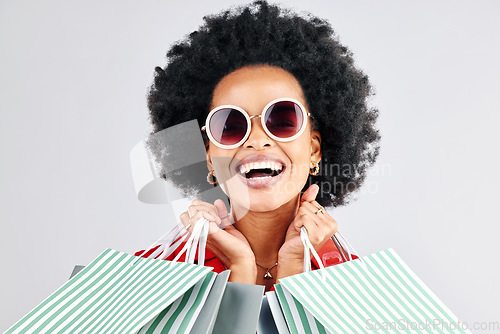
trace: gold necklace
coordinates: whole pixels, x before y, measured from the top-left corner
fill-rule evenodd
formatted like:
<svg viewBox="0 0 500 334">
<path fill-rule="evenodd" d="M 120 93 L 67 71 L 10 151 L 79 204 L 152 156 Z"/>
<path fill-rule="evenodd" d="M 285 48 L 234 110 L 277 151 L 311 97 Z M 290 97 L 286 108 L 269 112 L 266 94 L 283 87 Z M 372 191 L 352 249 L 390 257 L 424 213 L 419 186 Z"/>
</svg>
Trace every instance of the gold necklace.
<svg viewBox="0 0 500 334">
<path fill-rule="evenodd" d="M 257 266 L 258 266 L 266 270 L 266 272 L 264 276 L 264 279 L 272 279 L 273 277 L 269 271 L 278 265 L 278 262 L 277 262 L 272 266 L 268 268 L 258 264 L 259 263 L 255 262 Z"/>
</svg>

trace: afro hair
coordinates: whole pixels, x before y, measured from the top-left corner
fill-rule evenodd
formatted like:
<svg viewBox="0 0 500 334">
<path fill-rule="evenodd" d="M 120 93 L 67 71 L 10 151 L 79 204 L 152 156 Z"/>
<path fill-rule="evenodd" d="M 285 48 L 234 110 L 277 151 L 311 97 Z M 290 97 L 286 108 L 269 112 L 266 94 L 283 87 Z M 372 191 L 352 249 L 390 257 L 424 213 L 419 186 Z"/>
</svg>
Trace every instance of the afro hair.
<svg viewBox="0 0 500 334">
<path fill-rule="evenodd" d="M 367 169 L 375 163 L 379 153 L 380 134 L 375 125 L 378 115 L 378 109 L 368 107 L 368 98 L 374 94 L 367 75 L 355 67 L 352 53 L 340 43 L 329 23 L 322 19 L 309 15 L 300 15 L 263 1 L 256 1 L 251 4 L 206 17 L 202 26 L 184 39 L 174 44 L 167 53 L 167 64 L 164 68 L 156 67 L 154 81 L 148 94 L 148 105 L 154 133 L 195 118 L 203 126 L 210 109 L 214 88 L 223 77 L 241 67 L 253 65 L 267 65 L 279 67 L 294 75 L 302 87 L 310 112 L 314 116 L 313 129 L 320 131 L 322 158 L 320 165 L 320 173 L 310 177 L 302 192 L 312 183 L 320 185 L 320 191 L 316 200 L 323 206 L 339 206 L 347 204 L 352 193 L 360 188 L 366 177 Z"/>
</svg>

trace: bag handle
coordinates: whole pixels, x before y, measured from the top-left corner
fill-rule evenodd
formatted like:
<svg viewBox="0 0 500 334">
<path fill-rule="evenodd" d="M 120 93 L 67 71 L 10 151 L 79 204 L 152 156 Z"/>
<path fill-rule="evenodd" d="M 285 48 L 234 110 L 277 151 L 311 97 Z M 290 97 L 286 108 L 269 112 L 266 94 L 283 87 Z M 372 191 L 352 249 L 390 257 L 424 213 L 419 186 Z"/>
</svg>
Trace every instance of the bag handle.
<svg viewBox="0 0 500 334">
<path fill-rule="evenodd" d="M 150 258 L 155 258 L 159 255 L 158 259 L 164 259 L 171 255 L 179 246 L 183 242 L 187 239 L 186 243 L 182 249 L 172 261 L 177 262 L 182 254 L 186 253 L 185 262 L 193 264 L 198 247 L 198 265 L 203 266 L 205 261 L 205 252 L 209 226 L 209 221 L 202 216 L 195 224 L 192 231 L 189 235 L 184 226 L 177 225 L 149 247 L 138 255 L 146 254 L 150 250 L 156 245 L 160 243 L 160 247 L 147 257 Z M 310 254 L 312 254 L 321 269 L 325 268 L 319 256 L 315 250 L 308 237 L 307 229 L 303 225 L 301 228 L 300 237 L 304 247 L 304 261 L 303 272 L 311 271 L 311 259 Z M 355 250 L 341 233 L 338 230 L 332 238 L 342 257 L 345 262 L 353 260 L 351 253 L 336 236 L 338 234 L 342 241 L 348 244 L 350 249 Z M 169 248 L 165 249 L 168 244 Z M 324 279 L 324 271 L 322 273 Z"/>
<path fill-rule="evenodd" d="M 321 259 L 311 243 L 308 237 L 308 233 L 306 228 L 302 225 L 300 234 L 301 240 L 304 246 L 304 262 L 303 271 L 306 272 L 311 271 L 311 260 L 310 253 L 315 258 L 320 268 L 321 269 L 325 269 Z M 353 260 L 351 253 L 347 248 L 343 246 L 341 242 L 336 235 L 338 234 L 342 240 L 342 241 L 346 242 L 351 249 L 354 250 L 353 248 L 342 234 L 338 231 L 331 237 L 342 256 L 344 262 Z M 322 270 L 322 278 L 325 279 L 325 272 L 326 271 Z M 346 257 L 347 254 L 348 260 Z M 356 251 L 353 252 L 357 253 Z M 357 259 L 361 260 L 360 258 Z"/>
<path fill-rule="evenodd" d="M 185 262 L 192 264 L 194 264 L 197 247 L 198 249 L 198 265 L 203 266 L 205 261 L 205 252 L 209 226 L 209 221 L 202 216 L 195 224 L 191 233 L 189 234 L 184 226 L 177 225 L 155 242 L 149 247 L 138 255 L 139 257 L 146 253 L 159 244 L 161 245 L 151 254 L 146 258 L 157 258 L 163 260 L 169 256 L 187 239 L 186 243 L 182 249 L 173 260 L 173 262 L 177 262 L 182 254 L 186 253 Z"/>
<path fill-rule="evenodd" d="M 303 270 L 304 272 L 311 271 L 311 261 L 310 254 L 312 253 L 314 258 L 315 258 L 320 268 L 320 269 L 324 269 L 324 266 L 319 256 L 315 250 L 308 237 L 308 233 L 306 228 L 303 225 L 301 228 L 300 237 L 302 242 L 304 246 L 304 261 Z"/>
<path fill-rule="evenodd" d="M 177 262 L 182 254 L 186 252 L 186 260 L 185 262 L 189 263 L 194 264 L 195 256 L 197 245 L 199 249 L 198 257 L 202 256 L 203 261 L 198 260 L 198 264 L 204 266 L 204 255 L 205 251 L 206 239 L 208 234 L 208 229 L 209 221 L 202 216 L 195 224 L 191 233 L 185 245 L 182 249 L 173 260 L 173 262 Z M 205 245 L 198 245 L 201 235 L 204 242 L 201 243 Z"/>
<path fill-rule="evenodd" d="M 181 237 L 185 232 L 181 234 L 181 230 L 180 230 L 179 226 L 176 226 L 168 232 L 159 239 L 157 240 L 147 248 L 144 250 L 139 254 L 136 256 L 140 257 L 144 254 L 146 254 L 153 248 L 157 245 L 159 244 L 160 246 L 153 253 L 146 257 L 147 258 L 154 258 L 159 254 L 164 251 L 166 245 L 170 245 L 171 244 L 177 239 Z"/>
</svg>

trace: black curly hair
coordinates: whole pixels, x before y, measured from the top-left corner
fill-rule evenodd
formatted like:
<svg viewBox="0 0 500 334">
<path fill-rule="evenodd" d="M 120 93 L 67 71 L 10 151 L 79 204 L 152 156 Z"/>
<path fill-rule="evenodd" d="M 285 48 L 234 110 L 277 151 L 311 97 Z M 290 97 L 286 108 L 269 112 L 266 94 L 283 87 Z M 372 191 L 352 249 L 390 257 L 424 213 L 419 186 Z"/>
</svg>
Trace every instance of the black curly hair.
<svg viewBox="0 0 500 334">
<path fill-rule="evenodd" d="M 324 206 L 339 206 L 347 204 L 351 194 L 361 186 L 366 176 L 367 168 L 374 164 L 379 153 L 380 134 L 374 126 L 378 116 L 378 110 L 367 106 L 368 97 L 373 94 L 367 75 L 355 67 L 351 52 L 338 41 L 330 24 L 325 20 L 309 15 L 300 15 L 263 1 L 256 1 L 251 4 L 214 15 L 204 17 L 205 24 L 184 39 L 174 44 L 167 53 L 168 64 L 164 68 L 156 67 L 154 82 L 149 91 L 148 100 L 151 121 L 155 132 L 196 118 L 200 126 L 204 124 L 209 111 L 215 87 L 223 77 L 241 67 L 260 64 L 280 67 L 295 76 L 302 88 L 311 113 L 316 121 L 311 124 L 321 135 L 322 158 L 318 175 L 310 177 L 302 192 L 313 182 L 321 186 L 317 201 Z"/>
</svg>

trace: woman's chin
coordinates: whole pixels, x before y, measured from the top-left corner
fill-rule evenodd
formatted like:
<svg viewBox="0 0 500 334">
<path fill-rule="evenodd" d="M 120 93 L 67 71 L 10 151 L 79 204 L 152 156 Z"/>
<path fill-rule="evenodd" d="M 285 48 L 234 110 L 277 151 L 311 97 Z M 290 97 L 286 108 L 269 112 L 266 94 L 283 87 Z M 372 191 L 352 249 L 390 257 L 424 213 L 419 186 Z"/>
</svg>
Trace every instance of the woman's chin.
<svg viewBox="0 0 500 334">
<path fill-rule="evenodd" d="M 240 208 L 244 208 L 249 211 L 258 212 L 268 212 L 273 211 L 278 209 L 295 198 L 297 194 L 270 193 L 265 194 L 261 193 L 256 193 L 250 192 L 249 196 L 244 198 L 237 197 L 231 198 L 231 201 L 237 203 Z"/>
<path fill-rule="evenodd" d="M 293 182 L 288 178 L 286 172 L 269 180 L 265 179 L 250 180 L 244 179 L 241 175 L 237 175 L 221 185 L 224 191 L 231 201 L 238 205 L 240 208 L 256 212 L 267 212 L 275 210 L 295 199 L 300 193 L 301 188 L 299 183 L 303 180 Z"/>
<path fill-rule="evenodd" d="M 254 200 L 256 201 L 251 201 L 248 209 L 251 211 L 256 212 L 268 212 L 273 211 L 277 209 L 283 205 L 285 203 L 281 203 L 278 201 L 272 201 L 264 200 L 266 201 L 258 200 Z"/>
</svg>

